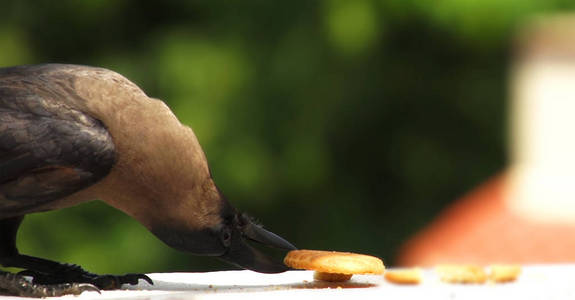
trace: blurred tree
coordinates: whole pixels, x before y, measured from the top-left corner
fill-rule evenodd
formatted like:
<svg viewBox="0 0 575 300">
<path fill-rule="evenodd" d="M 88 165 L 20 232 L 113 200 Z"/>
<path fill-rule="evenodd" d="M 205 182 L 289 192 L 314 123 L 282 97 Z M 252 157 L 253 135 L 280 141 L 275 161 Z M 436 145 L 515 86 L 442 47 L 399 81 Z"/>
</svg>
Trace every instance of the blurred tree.
<svg viewBox="0 0 575 300">
<path fill-rule="evenodd" d="M 240 4 L 225 1 L 43 0 L 37 1 L 5 0 L 0 15 L 0 62 L 2 66 L 31 63 L 56 62 L 95 65 L 116 70 L 139 84 L 149 95 L 165 100 L 183 122 L 193 127 L 208 156 L 216 182 L 232 202 L 302 248 L 346 250 L 371 253 L 391 261 L 396 247 L 411 233 L 427 223 L 445 204 L 504 167 L 506 75 L 509 59 L 509 41 L 521 20 L 535 13 L 571 10 L 571 1 L 472 1 L 468 0 L 416 1 L 335 0 L 317 1 L 244 1 Z M 133 220 L 98 202 L 65 210 L 28 216 L 20 235 L 20 246 L 27 253 L 81 264 L 96 272 L 149 272 L 179 270 L 208 270 L 230 268 L 209 258 L 192 257 L 167 248 Z"/>
</svg>

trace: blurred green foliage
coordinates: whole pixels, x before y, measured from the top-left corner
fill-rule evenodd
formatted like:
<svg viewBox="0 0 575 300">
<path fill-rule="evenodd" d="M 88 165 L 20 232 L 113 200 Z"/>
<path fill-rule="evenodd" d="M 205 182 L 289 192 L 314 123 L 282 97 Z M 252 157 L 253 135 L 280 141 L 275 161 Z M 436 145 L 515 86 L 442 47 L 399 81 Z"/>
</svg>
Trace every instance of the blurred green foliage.
<svg viewBox="0 0 575 300">
<path fill-rule="evenodd" d="M 192 126 L 206 151 L 216 182 L 235 206 L 252 214 L 267 227 L 303 248 L 331 249 L 373 253 L 392 263 L 395 249 L 408 237 L 427 223 L 444 206 L 505 167 L 506 74 L 510 60 L 511 39 L 518 25 L 529 15 L 569 10 L 575 6 L 572 1 L 558 0 L 539 1 L 455 0 L 425 1 L 402 0 L 250 1 L 184 1 L 84 0 L 38 1 L 4 0 L 0 12 L 0 62 L 2 66 L 50 62 L 96 65 L 120 72 L 140 85 L 150 96 L 166 100 L 184 124 Z M 212 258 L 195 257 L 169 249 L 132 219 L 98 201 L 65 210 L 28 216 L 21 230 L 19 246 L 24 253 L 80 264 L 93 271 L 114 273 L 207 270 L 231 268 Z"/>
</svg>

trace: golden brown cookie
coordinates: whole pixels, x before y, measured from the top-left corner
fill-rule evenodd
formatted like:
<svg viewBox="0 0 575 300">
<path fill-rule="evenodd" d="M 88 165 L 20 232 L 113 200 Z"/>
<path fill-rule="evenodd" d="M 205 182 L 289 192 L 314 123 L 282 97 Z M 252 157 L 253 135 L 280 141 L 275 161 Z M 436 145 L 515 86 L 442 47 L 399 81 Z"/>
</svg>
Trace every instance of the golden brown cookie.
<svg viewBox="0 0 575 300">
<path fill-rule="evenodd" d="M 451 283 L 483 283 L 487 280 L 487 276 L 483 268 L 479 266 L 473 265 L 440 265 L 436 267 L 436 271 L 439 276 L 441 281 Z"/>
<path fill-rule="evenodd" d="M 521 273 L 521 267 L 518 265 L 491 265 L 490 268 L 489 279 L 494 282 L 499 283 L 515 281 Z"/>
<path fill-rule="evenodd" d="M 419 268 L 408 268 L 404 269 L 387 270 L 384 276 L 386 280 L 393 283 L 400 284 L 419 284 L 422 279 L 422 270 Z"/>
<path fill-rule="evenodd" d="M 325 273 L 352 274 L 382 274 L 385 269 L 383 263 L 379 258 L 372 256 L 354 253 L 330 251 L 310 250 L 293 250 L 288 253 L 284 259 L 284 263 L 288 266 L 297 269 L 313 270 Z"/>
<path fill-rule="evenodd" d="M 342 282 L 350 280 L 353 275 L 351 274 L 330 273 L 315 271 L 314 274 L 314 279 L 317 280 L 333 282 Z"/>
</svg>

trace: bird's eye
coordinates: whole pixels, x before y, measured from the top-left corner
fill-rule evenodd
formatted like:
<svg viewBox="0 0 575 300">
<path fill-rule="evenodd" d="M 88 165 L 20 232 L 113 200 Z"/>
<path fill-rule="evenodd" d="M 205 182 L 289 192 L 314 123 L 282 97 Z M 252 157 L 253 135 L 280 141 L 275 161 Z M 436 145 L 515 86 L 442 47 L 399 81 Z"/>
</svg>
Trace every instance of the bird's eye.
<svg viewBox="0 0 575 300">
<path fill-rule="evenodd" d="M 242 213 L 237 215 L 237 223 L 239 227 L 242 227 L 248 224 L 249 222 L 249 218 L 246 214 Z"/>
<path fill-rule="evenodd" d="M 230 228 L 226 226 L 222 229 L 220 237 L 221 239 L 222 244 L 226 247 L 229 247 L 231 243 L 232 235 Z"/>
</svg>

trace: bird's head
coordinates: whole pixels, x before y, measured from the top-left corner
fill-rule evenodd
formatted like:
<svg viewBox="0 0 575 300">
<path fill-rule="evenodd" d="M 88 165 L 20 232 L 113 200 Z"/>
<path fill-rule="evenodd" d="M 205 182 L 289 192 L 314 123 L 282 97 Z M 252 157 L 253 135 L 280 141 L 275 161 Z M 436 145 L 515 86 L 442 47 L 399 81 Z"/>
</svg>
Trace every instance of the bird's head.
<svg viewBox="0 0 575 300">
<path fill-rule="evenodd" d="M 214 256 L 237 266 L 254 271 L 264 273 L 279 273 L 289 269 L 280 262 L 273 260 L 249 244 L 253 242 L 263 245 L 284 250 L 293 250 L 297 248 L 281 237 L 263 228 L 246 215 L 236 212 L 226 201 L 224 207 L 219 214 L 205 216 L 201 226 L 195 225 L 193 230 L 188 227 L 182 227 L 178 228 L 161 226 L 152 229 L 152 232 L 168 245 L 176 249 L 197 255 Z"/>
</svg>

